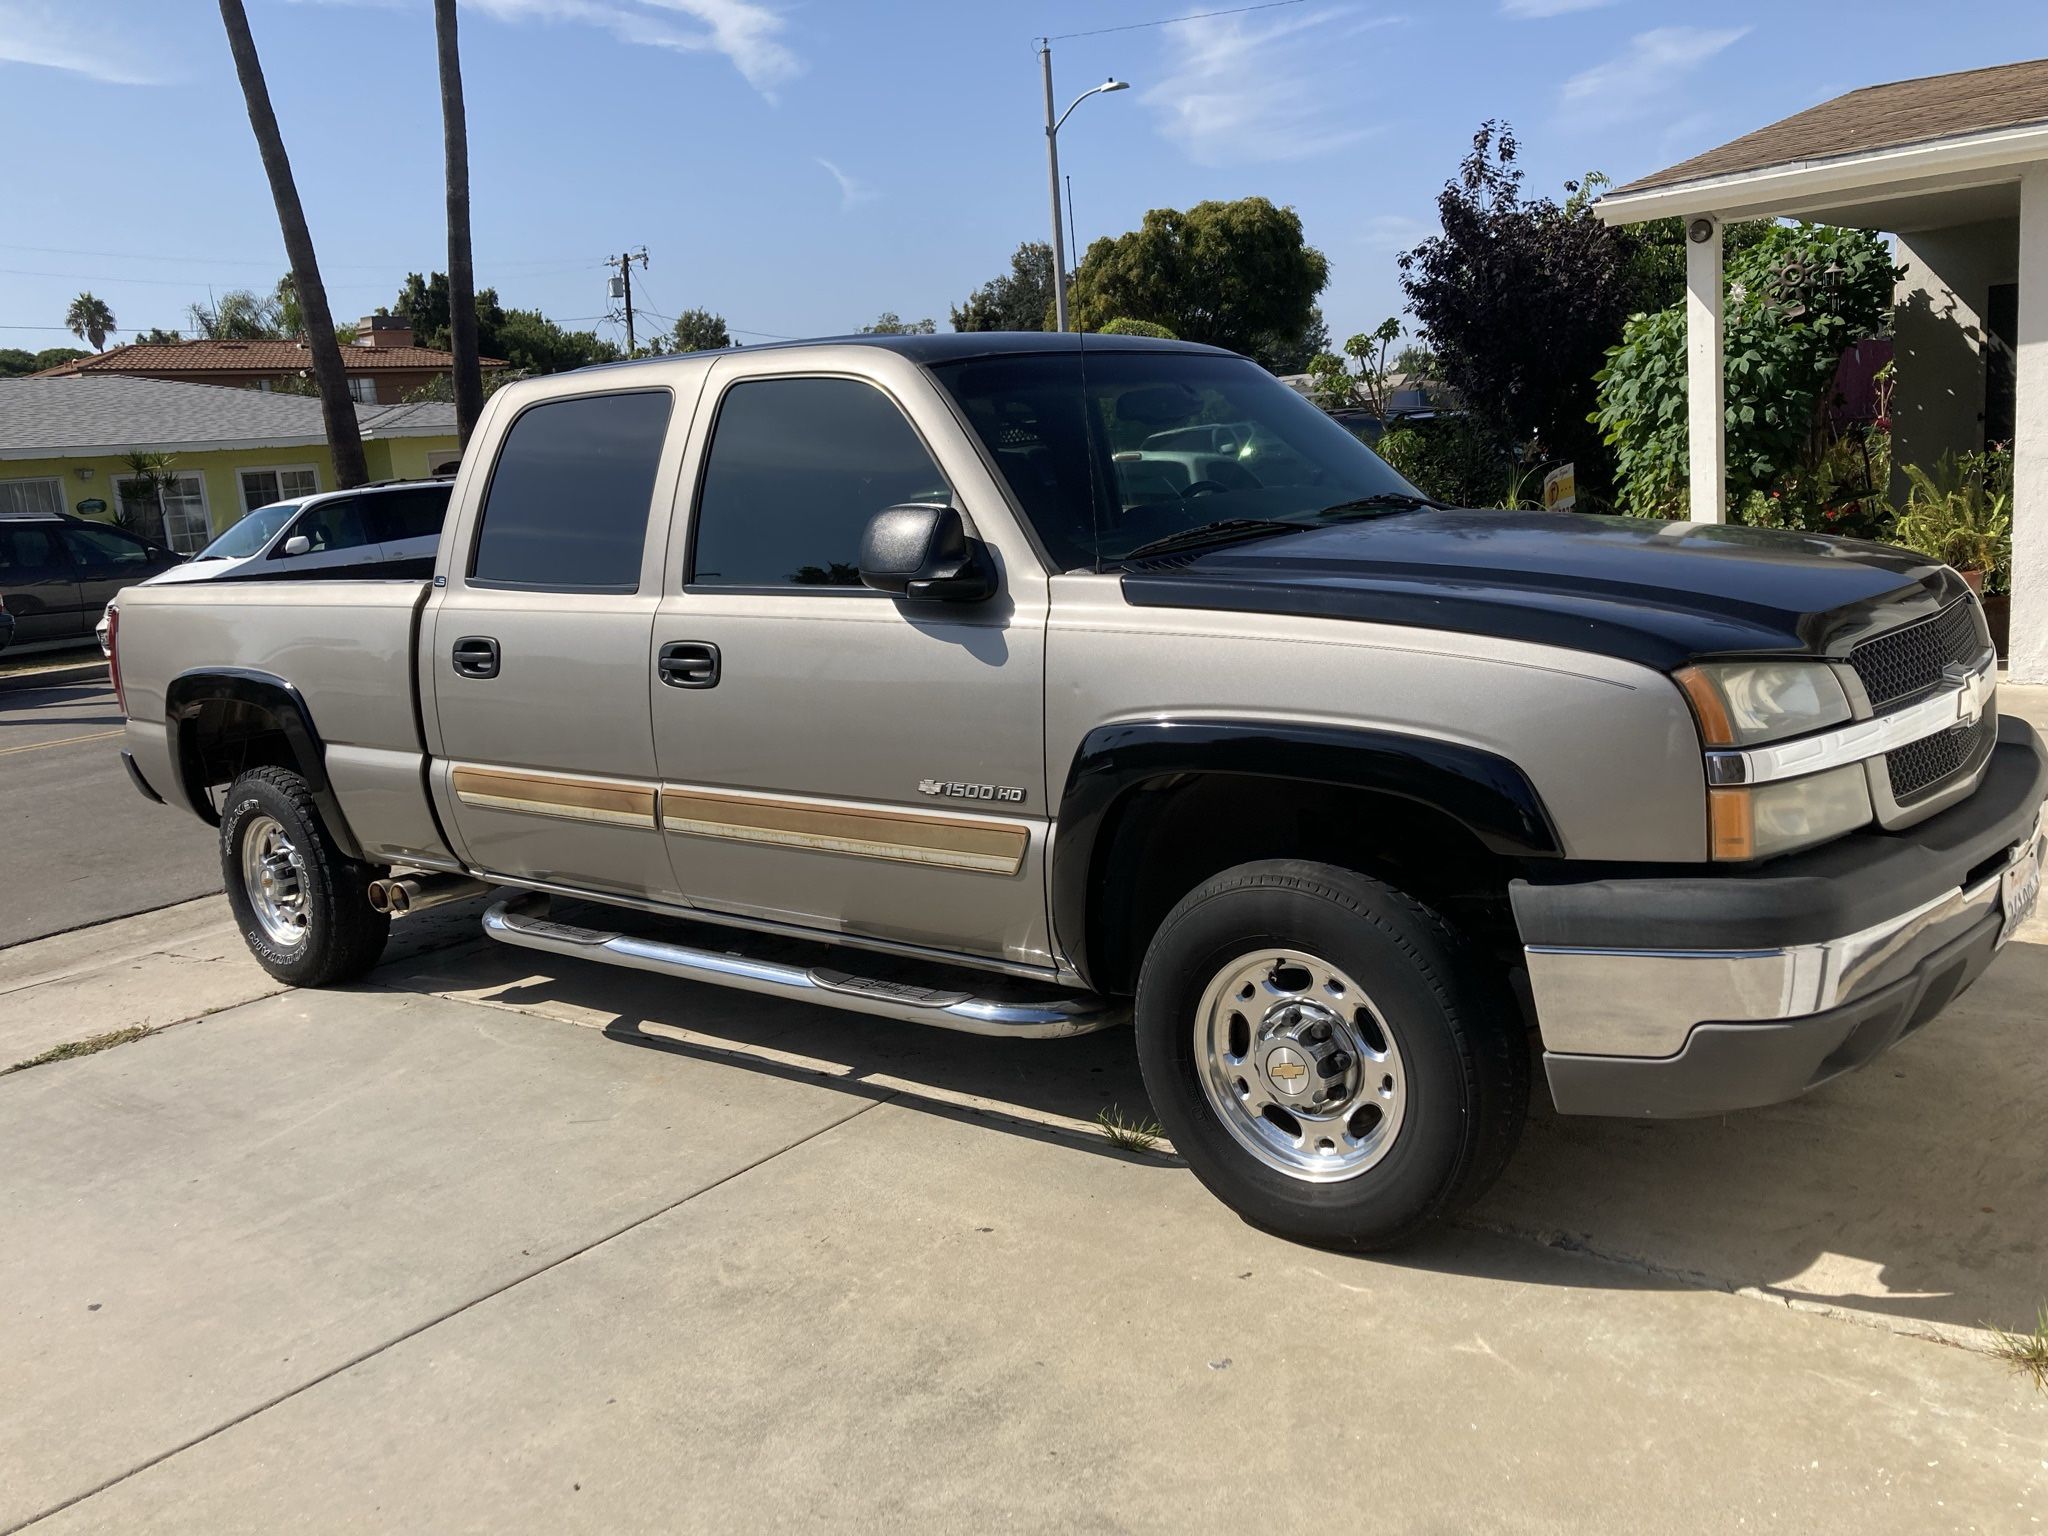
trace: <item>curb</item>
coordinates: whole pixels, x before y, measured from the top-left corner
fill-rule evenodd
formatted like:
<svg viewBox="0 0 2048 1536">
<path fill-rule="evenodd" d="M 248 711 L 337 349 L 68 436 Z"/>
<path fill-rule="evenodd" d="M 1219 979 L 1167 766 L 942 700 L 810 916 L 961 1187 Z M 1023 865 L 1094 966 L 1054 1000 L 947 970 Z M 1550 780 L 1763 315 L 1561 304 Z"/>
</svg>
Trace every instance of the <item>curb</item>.
<svg viewBox="0 0 2048 1536">
<path fill-rule="evenodd" d="M 108 681 L 108 664 L 104 658 L 95 657 L 92 661 L 0 676 L 0 693 L 77 685 L 83 683 L 104 683 Z"/>
</svg>

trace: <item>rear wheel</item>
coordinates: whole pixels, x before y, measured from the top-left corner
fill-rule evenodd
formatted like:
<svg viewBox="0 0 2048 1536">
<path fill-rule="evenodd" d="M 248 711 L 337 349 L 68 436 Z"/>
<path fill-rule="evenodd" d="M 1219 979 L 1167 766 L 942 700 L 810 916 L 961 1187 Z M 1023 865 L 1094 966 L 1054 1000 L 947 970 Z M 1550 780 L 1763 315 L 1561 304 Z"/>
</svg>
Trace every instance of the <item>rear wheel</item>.
<svg viewBox="0 0 2048 1536">
<path fill-rule="evenodd" d="M 390 918 L 370 908 L 366 886 L 380 871 L 342 853 L 320 820 L 308 785 L 300 775 L 279 767 L 263 767 L 240 776 L 228 790 L 221 825 L 221 857 L 228 898 L 249 949 L 269 975 L 293 985 L 318 987 L 355 979 L 376 965 L 388 936 Z"/>
<path fill-rule="evenodd" d="M 1434 912 L 1395 888 L 1351 871 L 1300 861 L 1266 861 L 1226 871 L 1187 896 L 1164 921 L 1147 952 L 1138 987 L 1136 1027 L 1146 1085 L 1162 1125 L 1203 1183 L 1249 1222 L 1293 1239 L 1359 1250 L 1396 1245 L 1477 1196 L 1496 1178 L 1519 1136 L 1529 1090 L 1526 1040 L 1506 990 L 1491 968 Z"/>
</svg>

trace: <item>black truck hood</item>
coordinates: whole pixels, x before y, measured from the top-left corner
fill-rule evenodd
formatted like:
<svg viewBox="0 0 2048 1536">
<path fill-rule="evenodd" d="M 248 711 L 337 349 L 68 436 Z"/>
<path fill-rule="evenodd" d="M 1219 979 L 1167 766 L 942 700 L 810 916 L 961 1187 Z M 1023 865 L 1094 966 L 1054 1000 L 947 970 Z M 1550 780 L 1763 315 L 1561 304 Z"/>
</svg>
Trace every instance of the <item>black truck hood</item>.
<svg viewBox="0 0 2048 1536">
<path fill-rule="evenodd" d="M 1669 671 L 1701 657 L 1752 654 L 1840 655 L 1869 633 L 1939 610 L 1966 590 L 1953 571 L 1907 551 L 1871 543 L 1745 527 L 1536 512 L 1420 510 L 1133 562 L 1122 579 L 1125 596 L 1132 604 L 1317 616 L 1480 634 L 1611 655 Z"/>
</svg>

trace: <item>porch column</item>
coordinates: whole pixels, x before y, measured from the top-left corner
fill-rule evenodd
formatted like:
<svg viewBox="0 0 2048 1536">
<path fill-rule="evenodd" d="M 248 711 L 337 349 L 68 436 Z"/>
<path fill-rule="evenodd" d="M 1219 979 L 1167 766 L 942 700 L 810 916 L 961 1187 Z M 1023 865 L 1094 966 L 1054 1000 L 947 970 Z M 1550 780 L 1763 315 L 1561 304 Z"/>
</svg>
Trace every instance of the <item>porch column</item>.
<svg viewBox="0 0 2048 1536">
<path fill-rule="evenodd" d="M 2014 455 L 2014 482 L 2010 681 L 2048 684 L 2048 164 L 2037 163 L 2026 171 L 2021 180 Z"/>
<path fill-rule="evenodd" d="M 1687 219 L 1686 272 L 1687 380 L 1690 519 L 1720 524 L 1726 516 L 1725 441 L 1725 369 L 1723 309 L 1723 244 L 1720 220 L 1710 215 Z"/>
</svg>

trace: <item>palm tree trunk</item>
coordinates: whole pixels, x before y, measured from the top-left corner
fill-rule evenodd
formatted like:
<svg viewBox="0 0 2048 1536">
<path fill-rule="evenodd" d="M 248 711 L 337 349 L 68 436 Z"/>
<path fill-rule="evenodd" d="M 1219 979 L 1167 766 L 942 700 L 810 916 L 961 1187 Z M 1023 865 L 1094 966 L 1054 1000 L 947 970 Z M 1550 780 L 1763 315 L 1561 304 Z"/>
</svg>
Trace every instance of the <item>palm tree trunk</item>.
<svg viewBox="0 0 2048 1536">
<path fill-rule="evenodd" d="M 343 490 L 364 483 L 368 478 L 358 421 L 308 227 L 248 23 L 242 0 L 220 0 L 220 9 L 250 119 L 273 196 L 301 308 L 305 333 L 338 485 Z"/>
<path fill-rule="evenodd" d="M 457 0 L 435 0 L 435 21 L 443 119 L 453 388 L 459 445 L 465 448 L 482 410 L 483 400 L 475 303 L 466 122 L 457 33 Z"/>
</svg>

